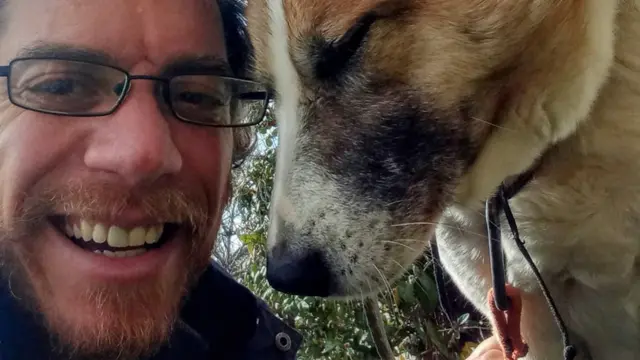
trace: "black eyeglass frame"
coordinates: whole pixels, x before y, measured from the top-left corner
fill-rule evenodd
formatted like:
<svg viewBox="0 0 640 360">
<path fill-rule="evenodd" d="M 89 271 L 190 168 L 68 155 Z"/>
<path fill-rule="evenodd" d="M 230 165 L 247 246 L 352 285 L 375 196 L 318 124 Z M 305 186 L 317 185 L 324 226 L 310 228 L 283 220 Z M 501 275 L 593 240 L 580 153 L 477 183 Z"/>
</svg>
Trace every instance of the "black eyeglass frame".
<svg viewBox="0 0 640 360">
<path fill-rule="evenodd" d="M 8 64 L 0 67 L 0 77 L 7 77 L 7 82 L 6 87 L 9 100 L 14 105 L 24 109 L 41 113 L 60 116 L 81 117 L 96 117 L 107 116 L 115 113 L 124 101 L 130 90 L 132 80 L 146 80 L 157 81 L 163 84 L 162 91 L 162 98 L 174 117 L 180 121 L 191 124 L 208 127 L 239 128 L 254 126 L 262 122 L 265 118 L 269 102 L 273 98 L 272 93 L 267 86 L 259 82 L 245 78 L 196 71 L 190 72 L 181 72 L 172 76 L 166 77 L 147 75 L 132 75 L 126 70 L 116 66 L 93 61 L 69 59 L 53 56 L 39 56 L 37 57 L 20 57 L 12 59 Z M 70 113 L 38 109 L 34 109 L 14 101 L 11 88 L 11 71 L 15 63 L 28 60 L 49 60 L 68 61 L 106 67 L 121 72 L 124 76 L 124 84 L 122 93 L 119 95 L 117 100 L 109 111 L 105 111 L 93 113 Z M 257 97 L 245 100 L 263 101 L 261 113 L 257 120 L 249 123 L 237 124 L 210 124 L 191 120 L 180 115 L 176 112 L 170 99 L 170 83 L 174 77 L 185 76 L 214 76 L 224 80 L 228 80 L 247 83 L 267 88 L 266 90 L 246 93 Z"/>
</svg>

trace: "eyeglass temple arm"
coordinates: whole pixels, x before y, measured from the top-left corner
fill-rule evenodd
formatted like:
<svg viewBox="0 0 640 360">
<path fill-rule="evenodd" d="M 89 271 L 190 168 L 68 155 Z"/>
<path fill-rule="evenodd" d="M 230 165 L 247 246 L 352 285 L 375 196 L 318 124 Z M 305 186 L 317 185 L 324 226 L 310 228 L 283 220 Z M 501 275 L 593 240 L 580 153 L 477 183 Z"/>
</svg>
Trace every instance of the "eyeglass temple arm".
<svg viewBox="0 0 640 360">
<path fill-rule="evenodd" d="M 268 92 L 262 91 L 257 91 L 255 92 L 250 92 L 242 93 L 236 97 L 240 100 L 263 100 L 268 97 Z"/>
<path fill-rule="evenodd" d="M 0 77 L 5 77 L 9 75 L 10 66 L 0 66 Z"/>
</svg>

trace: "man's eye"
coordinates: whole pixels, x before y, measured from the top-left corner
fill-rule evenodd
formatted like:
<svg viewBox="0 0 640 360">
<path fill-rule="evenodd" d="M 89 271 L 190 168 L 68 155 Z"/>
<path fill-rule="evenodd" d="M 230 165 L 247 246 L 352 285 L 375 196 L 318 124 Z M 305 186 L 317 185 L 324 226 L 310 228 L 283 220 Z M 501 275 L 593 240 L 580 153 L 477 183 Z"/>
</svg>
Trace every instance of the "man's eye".
<svg viewBox="0 0 640 360">
<path fill-rule="evenodd" d="M 105 95 L 105 91 L 109 91 L 111 85 L 107 82 L 89 75 L 69 74 L 48 74 L 46 75 L 38 76 L 18 82 L 13 93 L 14 99 L 30 108 L 62 112 L 80 112 L 89 111 L 101 106 L 112 103 L 111 99 Z"/>
<path fill-rule="evenodd" d="M 52 95 L 65 96 L 82 90 L 82 86 L 77 80 L 68 78 L 64 79 L 58 79 L 46 80 L 35 84 L 28 87 L 27 90 L 31 92 Z"/>
<path fill-rule="evenodd" d="M 44 76 L 25 82 L 21 87 L 24 96 L 71 97 L 93 97 L 102 92 L 101 87 L 103 87 L 99 80 L 90 76 L 69 76 L 61 74 L 57 76 Z"/>
<path fill-rule="evenodd" d="M 200 92 L 186 91 L 178 93 L 175 100 L 193 105 L 209 107 L 215 107 L 224 105 L 220 98 L 206 93 Z"/>
</svg>

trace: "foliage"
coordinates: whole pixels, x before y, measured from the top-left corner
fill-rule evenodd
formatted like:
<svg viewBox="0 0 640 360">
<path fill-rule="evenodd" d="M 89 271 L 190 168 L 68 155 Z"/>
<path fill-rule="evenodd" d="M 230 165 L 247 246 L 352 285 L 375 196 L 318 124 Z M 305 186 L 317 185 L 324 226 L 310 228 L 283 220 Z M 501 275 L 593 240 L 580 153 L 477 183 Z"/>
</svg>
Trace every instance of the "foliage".
<svg viewBox="0 0 640 360">
<path fill-rule="evenodd" d="M 241 282 L 269 304 L 276 314 L 300 331 L 305 339 L 298 359 L 379 359 L 361 301 L 341 302 L 312 298 L 290 296 L 273 290 L 266 280 L 265 247 L 268 222 L 269 203 L 275 167 L 276 130 L 270 111 L 268 120 L 257 127 L 258 141 L 256 151 L 234 175 L 234 197 L 226 211 L 214 256 L 224 266 Z M 387 291 L 381 293 L 378 298 L 380 310 L 386 333 L 395 355 L 407 359 L 411 358 L 428 359 L 461 359 L 468 355 L 480 338 L 484 337 L 483 331 L 486 325 L 456 291 L 452 284 L 448 284 L 446 289 L 453 301 L 451 314 L 447 315 L 440 308 L 429 254 L 424 255 L 407 270 L 406 274 Z"/>
</svg>

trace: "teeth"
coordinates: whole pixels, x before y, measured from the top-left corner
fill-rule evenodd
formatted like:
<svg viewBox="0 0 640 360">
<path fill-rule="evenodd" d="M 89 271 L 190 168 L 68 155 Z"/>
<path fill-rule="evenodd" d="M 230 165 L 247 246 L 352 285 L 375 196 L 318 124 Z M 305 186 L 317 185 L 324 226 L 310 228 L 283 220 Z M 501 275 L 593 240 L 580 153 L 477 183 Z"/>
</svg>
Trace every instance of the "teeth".
<svg viewBox="0 0 640 360">
<path fill-rule="evenodd" d="M 73 237 L 74 235 L 73 229 L 70 224 L 66 223 L 65 222 L 65 227 L 64 229 L 67 236 Z"/>
<path fill-rule="evenodd" d="M 99 243 L 106 243 L 111 247 L 115 248 L 132 247 L 138 247 L 147 244 L 153 244 L 158 242 L 162 234 L 163 229 L 163 225 L 159 225 L 147 227 L 138 227 L 128 230 L 114 225 L 108 226 L 100 223 L 94 224 L 82 219 L 79 224 L 72 224 L 66 223 L 64 227 L 64 231 L 68 236 L 83 240 L 87 242 L 92 241 Z M 121 256 L 125 256 L 118 254 L 123 252 L 110 252 L 106 251 L 102 254 L 110 257 Z M 134 250 L 128 250 L 137 252 L 145 249 L 138 249 Z M 135 256 L 140 254 L 129 255 L 130 256 Z"/>
<path fill-rule="evenodd" d="M 104 243 L 107 239 L 107 230 L 104 225 L 100 224 L 96 224 L 93 230 L 93 240 L 97 243 Z M 84 219 L 83 222 L 85 222 Z"/>
<path fill-rule="evenodd" d="M 148 250 L 145 249 L 137 249 L 133 250 L 129 250 L 125 252 L 129 257 L 142 255 L 143 254 Z"/>
<path fill-rule="evenodd" d="M 93 237 L 93 230 L 90 224 L 86 221 L 82 220 L 81 222 L 80 231 L 81 229 L 82 238 L 86 241 L 90 241 Z"/>
<path fill-rule="evenodd" d="M 75 224 L 73 225 L 73 229 L 74 237 L 75 237 L 79 239 L 82 238 L 82 233 L 79 227 Z"/>
<path fill-rule="evenodd" d="M 138 256 L 144 254 L 148 250 L 144 249 L 134 249 L 136 250 L 118 251 L 112 251 L 106 250 L 102 251 L 98 250 L 94 251 L 94 253 L 101 255 L 114 258 L 121 258 Z"/>
<path fill-rule="evenodd" d="M 141 246 L 145 244 L 145 238 L 147 231 L 145 228 L 141 227 L 135 227 L 129 234 L 129 246 Z"/>
<path fill-rule="evenodd" d="M 152 244 L 157 243 L 162 234 L 163 227 L 161 226 L 157 226 L 155 227 L 151 227 L 146 234 L 145 239 L 146 244 Z"/>
<path fill-rule="evenodd" d="M 127 231 L 117 226 L 111 226 L 109 229 L 107 240 L 108 245 L 112 247 L 127 247 L 129 244 L 129 237 Z"/>
</svg>

